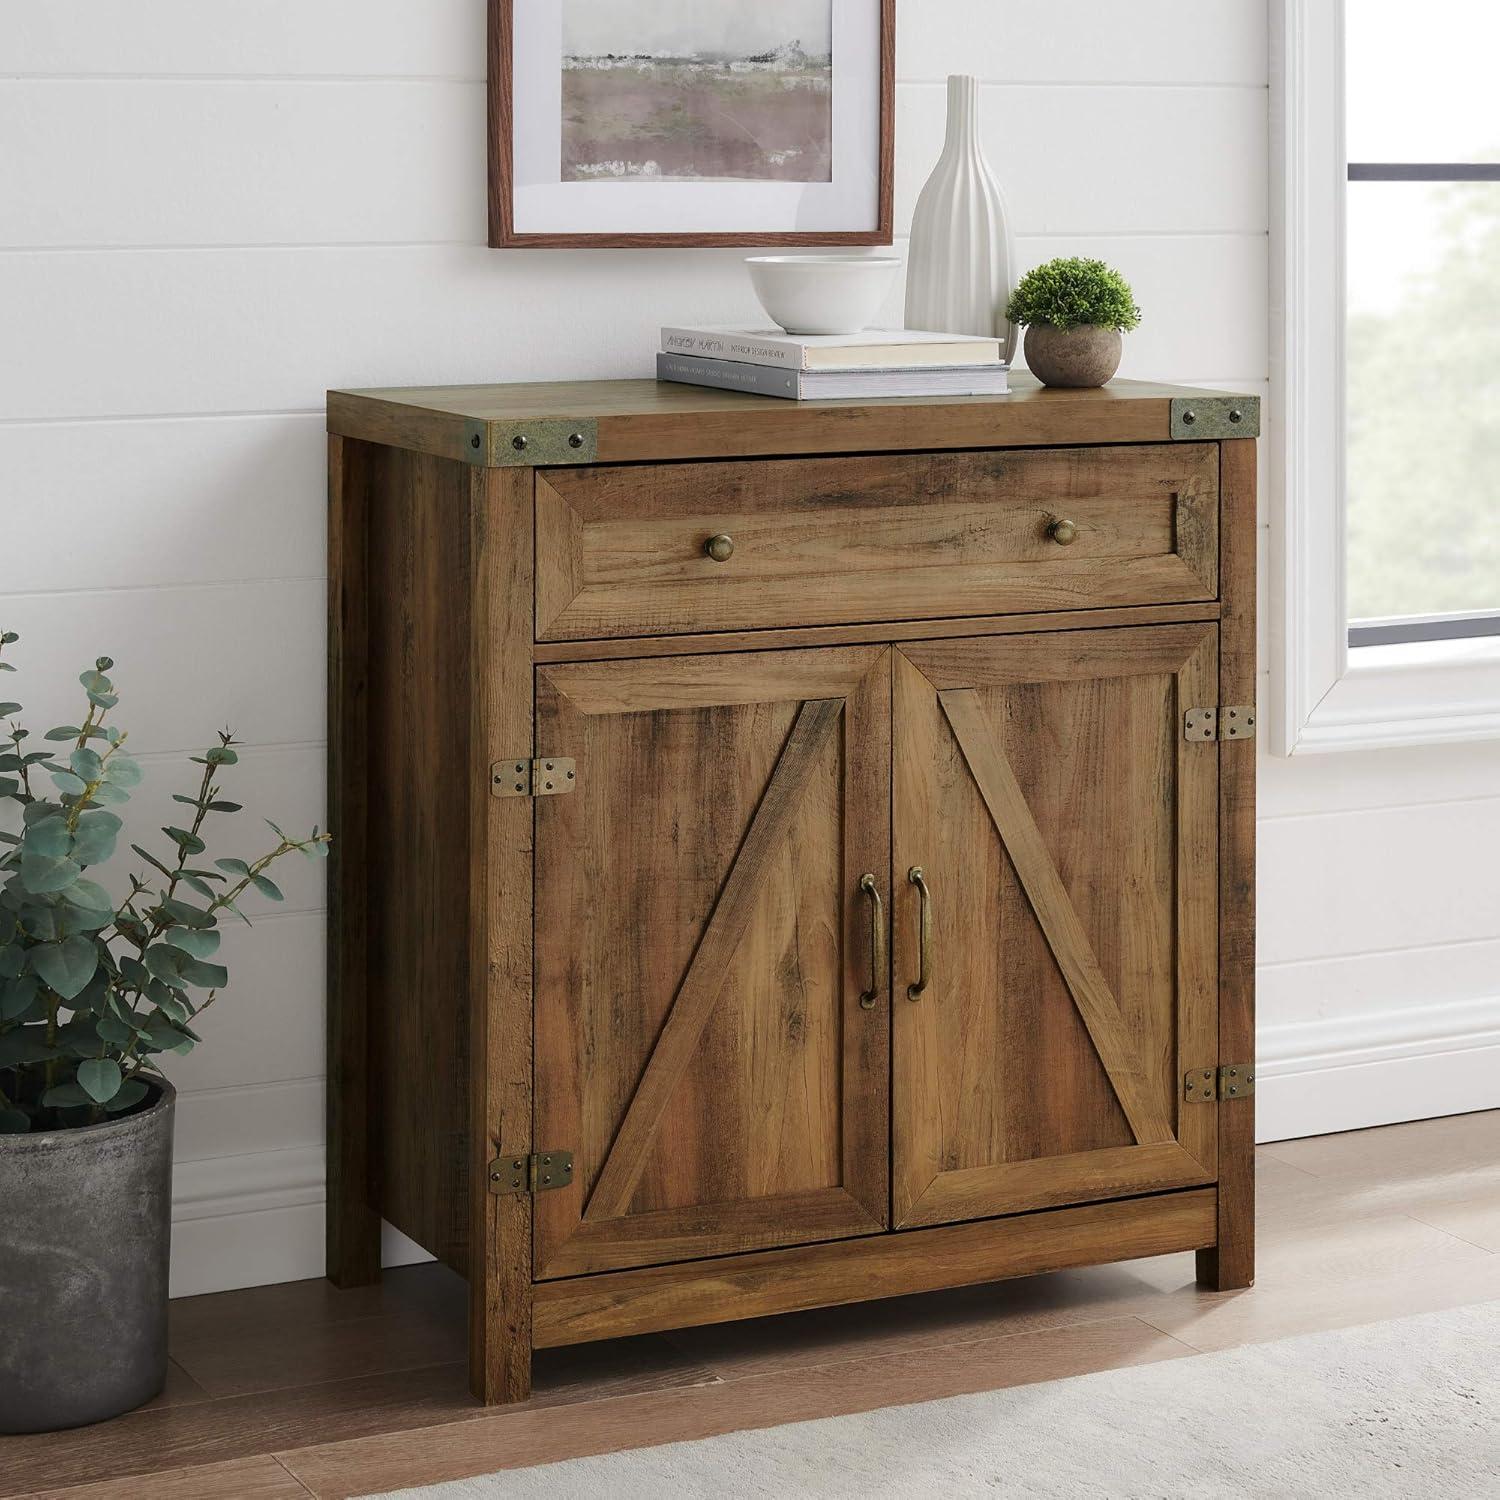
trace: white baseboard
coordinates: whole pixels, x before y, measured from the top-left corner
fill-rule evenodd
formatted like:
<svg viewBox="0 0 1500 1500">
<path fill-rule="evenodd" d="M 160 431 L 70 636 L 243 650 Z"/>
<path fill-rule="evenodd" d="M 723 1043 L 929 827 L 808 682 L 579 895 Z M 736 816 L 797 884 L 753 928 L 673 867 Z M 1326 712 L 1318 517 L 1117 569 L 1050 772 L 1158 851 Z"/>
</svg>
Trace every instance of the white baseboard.
<svg viewBox="0 0 1500 1500">
<path fill-rule="evenodd" d="M 320 1146 L 259 1152 L 179 1162 L 174 1167 L 171 1296 L 178 1297 L 319 1277 L 324 1274 L 325 1162 Z M 386 1224 L 382 1240 L 382 1263 L 387 1266 L 411 1264 L 432 1259 L 418 1246 Z"/>
<path fill-rule="evenodd" d="M 324 1156 L 322 1144 L 298 1144 L 321 1130 L 321 1082 L 305 1081 L 183 1095 L 178 1147 L 196 1154 L 174 1168 L 172 1296 L 184 1296 L 321 1276 L 324 1271 Z M 1264 1142 L 1500 1107 L 1500 996 L 1486 998 L 1266 1027 L 1258 1044 L 1257 1135 Z M 386 1225 L 383 1243 L 383 1264 L 402 1265 L 430 1259 L 418 1246 Z"/>
<path fill-rule="evenodd" d="M 1262 1028 L 1259 1038 L 1256 1107 L 1258 1141 L 1269 1142 L 1500 1107 L 1500 995 Z"/>
</svg>

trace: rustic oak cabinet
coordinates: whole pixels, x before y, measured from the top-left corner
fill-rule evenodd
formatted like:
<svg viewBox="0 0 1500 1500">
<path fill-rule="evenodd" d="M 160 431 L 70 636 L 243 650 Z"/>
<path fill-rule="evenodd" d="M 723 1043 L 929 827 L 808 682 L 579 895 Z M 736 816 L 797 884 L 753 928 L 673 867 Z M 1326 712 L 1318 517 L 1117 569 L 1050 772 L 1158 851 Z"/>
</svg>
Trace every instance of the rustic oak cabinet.
<svg viewBox="0 0 1500 1500">
<path fill-rule="evenodd" d="M 346 1286 L 376 1277 L 384 1218 L 469 1278 L 473 1388 L 486 1401 L 526 1397 L 532 1349 L 1193 1248 L 1206 1285 L 1247 1286 L 1253 1267 L 1253 845 L 1255 398 L 1123 382 L 1085 393 L 1021 388 L 1007 398 L 799 404 L 640 382 L 333 393 L 330 398 L 332 890 L 329 1273 Z"/>
</svg>

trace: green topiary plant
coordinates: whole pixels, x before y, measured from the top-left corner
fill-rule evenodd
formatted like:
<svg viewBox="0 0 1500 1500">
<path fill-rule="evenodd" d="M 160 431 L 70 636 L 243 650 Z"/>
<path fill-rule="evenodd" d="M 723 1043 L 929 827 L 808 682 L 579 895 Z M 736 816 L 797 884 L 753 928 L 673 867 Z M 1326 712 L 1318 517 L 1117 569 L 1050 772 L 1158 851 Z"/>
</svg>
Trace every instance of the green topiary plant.
<svg viewBox="0 0 1500 1500">
<path fill-rule="evenodd" d="M 1100 326 L 1128 332 L 1140 325 L 1141 313 L 1131 289 L 1121 275 L 1100 260 L 1081 258 L 1057 258 L 1033 269 L 1023 276 L 1007 305 L 1006 320 L 1018 325 L 1049 325 L 1063 331 L 1082 326 Z"/>
<path fill-rule="evenodd" d="M 235 903 L 251 887 L 272 901 L 283 898 L 265 870 L 294 849 L 313 859 L 326 853 L 328 834 L 291 838 L 273 824 L 277 845 L 253 863 L 226 857 L 209 869 L 191 864 L 207 849 L 200 832 L 209 815 L 239 812 L 238 804 L 221 800 L 216 775 L 238 760 L 230 734 L 193 762 L 205 767 L 195 794 L 173 796 L 193 811 L 187 827 L 163 827 L 176 852 L 161 861 L 137 844 L 131 848 L 154 874 L 129 876 L 129 891 L 120 902 L 87 874 L 111 858 L 122 823 L 111 807 L 126 802 L 143 775 L 137 762 L 125 753 L 126 733 L 103 722 L 118 700 L 107 674 L 114 664 L 105 656 L 79 677 L 88 701 L 83 724 L 54 727 L 43 737 L 60 748 L 28 750 L 28 731 L 12 720 L 22 705 L 0 702 L 0 719 L 12 719 L 0 740 L 0 809 L 19 803 L 19 817 L 0 830 L 0 1134 L 83 1127 L 136 1108 L 146 1100 L 157 1054 L 186 1054 L 199 1039 L 190 1022 L 215 999 L 229 976 L 215 958 L 221 916 L 245 918 Z M 50 777 L 52 797 L 38 793 L 41 775 Z M 0 650 L 19 637 L 0 633 Z"/>
</svg>

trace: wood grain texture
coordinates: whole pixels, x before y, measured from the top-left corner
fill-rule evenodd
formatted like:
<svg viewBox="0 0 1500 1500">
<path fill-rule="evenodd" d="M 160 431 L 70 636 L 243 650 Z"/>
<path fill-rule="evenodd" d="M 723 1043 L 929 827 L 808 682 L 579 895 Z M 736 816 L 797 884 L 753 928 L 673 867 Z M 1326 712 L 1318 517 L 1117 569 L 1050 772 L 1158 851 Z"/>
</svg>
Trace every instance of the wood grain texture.
<svg viewBox="0 0 1500 1500">
<path fill-rule="evenodd" d="M 34 1491 L 28 1500 L 306 1500 L 312 1493 L 272 1456 L 263 1456 L 107 1479 L 63 1488 Z"/>
<path fill-rule="evenodd" d="M 1049 853 L 1008 760 L 990 732 L 972 690 L 952 690 L 938 698 L 1026 894 L 1138 1143 L 1147 1146 L 1170 1143 L 1173 1131 L 1142 1070 L 1138 1046 Z"/>
<path fill-rule="evenodd" d="M 161 1471 L 278 1456 L 313 1445 L 386 1436 L 416 1443 L 422 1430 L 486 1420 L 487 1411 L 471 1397 L 464 1364 L 447 1360 L 417 1368 L 389 1367 L 379 1355 L 378 1336 L 370 1338 L 369 1370 L 354 1377 L 317 1382 L 303 1381 L 294 1365 L 282 1366 L 285 1383 L 274 1389 L 167 1410 L 143 1409 L 114 1421 L 58 1433 L 7 1439 L 4 1465 L 0 1467 L 0 1496 L 33 1498 L 38 1488 L 93 1482 L 107 1475 L 129 1495 L 151 1496 L 150 1477 Z M 524 1411 L 552 1411 L 644 1393 L 678 1389 L 710 1381 L 713 1376 L 658 1337 L 602 1349 L 561 1350 L 538 1357 L 536 1388 Z M 359 1320 L 347 1320 L 329 1333 L 333 1345 L 360 1338 Z M 462 1343 L 462 1325 L 450 1326 L 452 1342 Z M 197 1495 L 184 1475 L 180 1494 Z M 436 1345 L 445 1355 L 452 1344 L 445 1339 Z M 280 1330 L 272 1324 L 268 1341 Z"/>
<path fill-rule="evenodd" d="M 895 638 L 907 641 L 1035 632 L 1117 628 L 1121 626 L 1218 619 L 1220 611 L 1217 601 L 1200 603 L 963 617 L 929 620 L 907 620 L 838 626 L 769 628 L 746 631 L 535 644 L 532 655 L 537 664 L 812 647 L 883 643 Z"/>
<path fill-rule="evenodd" d="M 722 707 L 746 707 L 786 697 L 789 684 L 795 683 L 797 700 L 842 699 L 855 692 L 882 655 L 882 650 L 867 648 L 848 650 L 808 650 L 653 659 L 648 663 L 604 662 L 570 665 L 564 670 L 545 669 L 542 680 L 565 698 L 584 717 L 684 711 Z M 565 755 L 564 748 L 547 743 L 545 751 Z"/>
<path fill-rule="evenodd" d="M 379 1205 L 382 1216 L 448 1264 L 463 1266 L 469 1241 L 469 1175 L 461 1144 L 468 1139 L 469 1043 L 464 998 L 468 994 L 470 955 L 462 936 L 470 897 L 470 808 L 468 796 L 451 794 L 454 782 L 463 787 L 471 756 L 469 685 L 474 679 L 474 599 L 469 521 L 471 469 L 395 448 L 373 449 L 369 523 L 369 695 L 367 759 L 371 816 L 378 821 L 369 853 L 369 930 L 380 960 L 368 964 L 372 1036 L 381 1093 L 369 1116 L 381 1163 Z"/>
<path fill-rule="evenodd" d="M 670 1098 L 697 1047 L 721 991 L 726 973 L 760 896 L 774 854 L 790 834 L 826 746 L 831 742 L 843 707 L 837 700 L 804 701 L 716 902 L 701 942 L 696 948 L 641 1079 L 590 1194 L 584 1219 L 611 1219 L 625 1214 L 646 1165 L 646 1154 L 655 1137 Z"/>
<path fill-rule="evenodd" d="M 1174 1141 L 1141 1145 L 1104 1147 L 1030 1160 L 1009 1161 L 943 1171 L 931 1179 L 906 1214 L 901 1227 L 918 1228 L 992 1216 L 1000 1212 L 1078 1204 L 1213 1183 L 1214 1172 Z"/>
<path fill-rule="evenodd" d="M 1219 1009 L 1219 758 L 1214 745 L 1190 742 L 1178 734 L 1176 741 L 1177 935 L 1176 981 L 1179 993 L 1177 1036 L 1171 1068 L 1176 1081 L 1192 1068 L 1212 1067 L 1218 1055 Z M 1176 675 L 1175 720 L 1180 726 L 1187 711 L 1217 698 L 1219 643 L 1218 632 L 1209 632 Z M 1176 1135 L 1180 1144 L 1212 1178 L 1217 1176 L 1220 1111 L 1209 1102 L 1187 1103 L 1179 1091 L 1176 1106 Z M 1252 1141 L 1243 1148 L 1254 1152 Z"/>
<path fill-rule="evenodd" d="M 330 406 L 332 805 L 344 822 L 331 1014 L 331 1268 L 371 1275 L 380 1213 L 468 1277 L 471 1389 L 484 1402 L 527 1396 L 533 1348 L 949 1285 L 1169 1248 L 1203 1249 L 1198 1274 L 1215 1286 L 1249 1282 L 1248 1107 L 1183 1105 L 1181 1072 L 1251 1046 L 1253 751 L 1182 741 L 1185 708 L 1249 700 L 1254 685 L 1253 446 L 1164 442 L 1171 387 L 911 405 L 935 424 L 903 439 L 882 402 L 803 408 L 622 383 L 341 395 Z M 535 470 L 493 463 L 505 424 L 577 413 L 598 424 L 600 465 Z M 489 763 L 534 753 L 575 757 L 579 781 L 568 797 L 492 797 Z M 573 1149 L 576 1181 L 535 1197 L 487 1192 L 491 1155 Z M 914 864 L 927 868 L 939 938 L 933 987 L 914 1005 Z M 865 871 L 882 894 L 891 956 L 866 1012 L 872 947 Z M 724 529 L 737 539 L 727 566 L 702 557 L 703 537 Z M 1045 528 L 1065 515 L 1081 527 L 1075 547 L 1058 548 Z M 598 636 L 536 645 L 537 632 Z M 481 447 L 449 455 L 456 431 Z"/>
<path fill-rule="evenodd" d="M 1219 1062 L 1255 1062 L 1255 752 L 1252 744 L 1224 742 L 1219 745 Z M 1221 534 L 1221 565 L 1225 610 L 1221 628 L 1219 703 L 1250 704 L 1257 702 L 1257 514 L 1256 443 L 1240 439 L 1221 444 L 1221 484 L 1224 518 Z M 1252 1285 L 1255 1275 L 1254 1095 L 1220 1105 L 1218 1170 L 1221 1188 L 1218 1245 L 1199 1254 L 1199 1281 L 1222 1291 Z"/>
<path fill-rule="evenodd" d="M 794 247 L 800 246 L 887 245 L 892 243 L 895 115 L 895 0 L 878 0 L 880 17 L 876 223 L 870 230 L 765 232 L 748 228 L 742 232 L 670 232 L 518 233 L 514 227 L 514 171 L 512 143 L 515 120 L 513 36 L 513 0 L 489 0 L 487 38 L 488 64 L 488 186 L 489 242 L 492 248 L 537 248 Z"/>
<path fill-rule="evenodd" d="M 532 1148 L 533 1040 L 533 822 L 531 802 L 491 796 L 489 766 L 494 761 L 533 753 L 534 713 L 529 648 L 533 550 L 531 472 L 472 470 L 469 520 L 474 592 L 471 723 L 465 777 L 470 835 L 467 1089 L 468 1113 L 462 1202 L 471 1222 L 467 1258 L 470 1291 L 470 1383 L 475 1396 L 486 1403 L 524 1399 L 531 1392 L 531 1314 L 532 1200 L 526 1195 L 493 1195 L 487 1191 L 488 1161 L 499 1152 L 528 1153 Z"/>
<path fill-rule="evenodd" d="M 901 650 L 938 693 L 954 689 L 1010 687 L 1042 682 L 1068 683 L 1158 675 L 1178 670 L 1205 639 L 1205 623 L 1183 623 L 1138 630 L 1091 630 L 1059 636 L 1045 630 L 988 642 L 972 637 L 901 643 Z"/>
<path fill-rule="evenodd" d="M 538 1347 L 623 1336 L 664 1326 L 683 1327 L 897 1295 L 1200 1247 L 1215 1235 L 1215 1189 L 1203 1188 L 1168 1195 L 1052 1210 L 1007 1218 L 548 1283 L 536 1288 L 533 1337 Z"/>
<path fill-rule="evenodd" d="M 579 761 L 576 791 L 538 804 L 538 930 L 569 932 L 570 943 L 541 945 L 537 973 L 537 1128 L 546 1143 L 575 1150 L 575 1184 L 537 1199 L 537 1275 L 557 1276 L 869 1231 L 885 1223 L 887 1029 L 879 1014 L 858 1008 L 870 961 L 858 872 L 883 872 L 888 858 L 889 652 L 865 649 L 761 654 L 750 660 L 676 659 L 546 668 L 538 676 L 538 744 Z"/>
<path fill-rule="evenodd" d="M 328 430 L 341 435 L 408 447 L 469 463 L 479 457 L 470 446 L 470 421 L 486 434 L 483 457 L 491 466 L 515 463 L 511 437 L 529 421 L 593 422 L 597 429 L 596 461 L 603 464 L 684 460 L 1100 444 L 1166 443 L 1171 440 L 1171 401 L 1180 397 L 1221 398 L 1224 392 L 1118 379 L 1099 389 L 1048 389 L 1019 372 L 1008 395 L 797 402 L 650 380 L 596 381 L 332 391 L 328 394 Z"/>
<path fill-rule="evenodd" d="M 771 462 L 586 468 L 548 471 L 537 486 L 537 639 L 556 640 L 777 626 L 791 618 L 803 625 L 913 617 L 1210 600 L 1217 595 L 1217 454 L 1213 445 L 1179 443 L 1110 450 L 995 451 Z M 704 552 L 707 539 L 721 532 L 734 537 L 734 556 L 717 563 Z M 1066 517 L 1078 530 L 1070 546 L 1052 541 L 1048 527 Z"/>
<path fill-rule="evenodd" d="M 1179 767 L 1179 697 L 1214 693 L 1216 662 L 1213 624 L 905 644 L 898 650 L 895 688 L 894 959 L 898 995 L 917 971 L 915 893 L 901 888 L 908 866 L 921 865 L 933 894 L 935 976 L 919 1002 L 896 1005 L 893 1062 L 893 1213 L 897 1225 L 918 1225 L 1212 1181 L 1201 1121 L 1194 1117 L 1191 1151 L 1180 1144 L 1179 1071 L 1214 1009 L 1213 987 L 1180 985 L 1178 974 L 1203 975 L 1202 957 L 1181 951 L 1202 935 L 1178 926 L 1181 888 L 1215 889 L 1213 829 L 1182 827 L 1183 809 L 1212 795 L 1212 758 Z"/>
<path fill-rule="evenodd" d="M 368 698 L 369 692 L 367 551 L 369 446 L 332 435 L 328 440 L 329 712 L 328 782 L 330 846 L 327 988 L 328 1026 L 326 1267 L 334 1283 L 347 1288 L 377 1280 L 380 1270 L 380 1225 L 371 1152 L 370 1105 L 373 1086 L 367 989 L 368 915 Z"/>
</svg>

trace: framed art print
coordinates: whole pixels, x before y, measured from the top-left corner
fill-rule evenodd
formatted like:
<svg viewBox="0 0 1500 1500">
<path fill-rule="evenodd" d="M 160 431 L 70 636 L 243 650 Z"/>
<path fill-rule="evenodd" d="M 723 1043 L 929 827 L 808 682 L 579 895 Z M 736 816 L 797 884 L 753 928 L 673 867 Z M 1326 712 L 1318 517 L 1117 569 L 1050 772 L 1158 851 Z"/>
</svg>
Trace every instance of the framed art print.
<svg viewBox="0 0 1500 1500">
<path fill-rule="evenodd" d="M 489 0 L 489 242 L 496 247 L 582 247 L 855 245 L 891 243 L 895 0 Z"/>
</svg>

